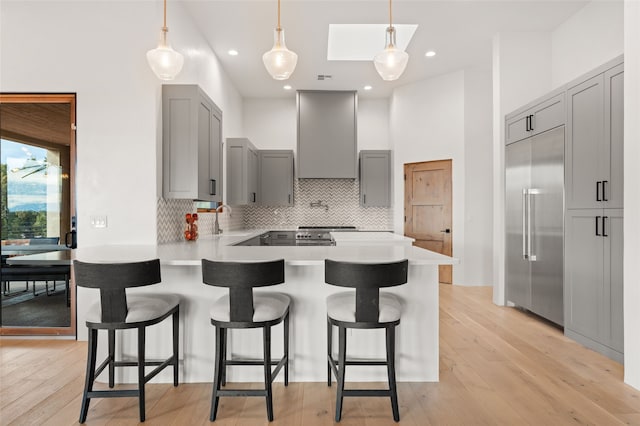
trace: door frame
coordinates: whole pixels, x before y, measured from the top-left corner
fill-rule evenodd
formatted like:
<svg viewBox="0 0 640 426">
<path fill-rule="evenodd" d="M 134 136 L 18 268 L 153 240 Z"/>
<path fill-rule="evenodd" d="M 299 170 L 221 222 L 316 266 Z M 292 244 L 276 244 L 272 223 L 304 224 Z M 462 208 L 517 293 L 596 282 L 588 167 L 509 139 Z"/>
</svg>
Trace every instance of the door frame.
<svg viewBox="0 0 640 426">
<path fill-rule="evenodd" d="M 76 195 L 75 191 L 76 165 L 76 109 L 77 93 L 0 93 L 0 103 L 12 104 L 43 103 L 67 103 L 70 105 L 69 122 L 70 129 L 69 138 L 69 192 L 68 196 L 69 208 L 69 225 L 71 228 L 71 218 L 76 217 Z M 35 336 L 49 336 L 53 335 L 64 336 L 71 336 L 76 337 L 77 328 L 76 311 L 76 293 L 75 281 L 72 273 L 71 273 L 69 285 L 70 299 L 70 327 L 6 327 L 0 326 L 0 336 L 26 336 L 30 335 Z M 64 235 L 60 235 L 62 244 Z"/>
<path fill-rule="evenodd" d="M 404 177 L 404 203 L 403 207 L 404 211 L 403 232 L 405 236 L 411 236 L 407 234 L 407 214 L 406 216 L 407 203 L 410 198 L 408 192 L 409 186 L 407 183 L 407 176 L 409 169 L 417 166 L 430 164 L 431 165 L 438 163 L 447 163 L 447 167 L 449 172 L 448 178 L 450 183 L 449 188 L 449 193 L 448 197 L 449 201 L 448 209 L 449 213 L 449 219 L 451 224 L 448 232 L 450 241 L 448 253 L 442 253 L 451 257 L 453 253 L 453 183 L 452 176 L 453 170 L 453 159 L 441 159 L 439 160 L 435 160 L 407 163 L 405 163 L 403 167 Z M 453 269 L 452 265 L 439 265 L 439 282 L 443 282 L 449 284 L 453 284 Z M 448 283 L 446 277 L 449 277 L 448 282 Z"/>
</svg>

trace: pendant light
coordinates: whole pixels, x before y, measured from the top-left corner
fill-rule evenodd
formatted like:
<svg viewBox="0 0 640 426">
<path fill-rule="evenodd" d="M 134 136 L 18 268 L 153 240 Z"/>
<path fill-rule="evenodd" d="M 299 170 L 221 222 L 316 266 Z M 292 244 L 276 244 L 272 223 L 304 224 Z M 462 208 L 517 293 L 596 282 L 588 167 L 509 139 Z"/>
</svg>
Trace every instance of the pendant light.
<svg viewBox="0 0 640 426">
<path fill-rule="evenodd" d="M 167 0 L 164 0 L 164 21 L 161 30 L 161 38 L 157 48 L 148 51 L 146 55 L 149 65 L 158 78 L 165 81 L 174 79 L 181 71 L 184 61 L 183 55 L 171 48 L 167 41 L 167 36 L 168 28 L 166 23 L 167 7 Z"/>
<path fill-rule="evenodd" d="M 384 81 L 392 81 L 398 79 L 404 71 L 408 62 L 409 55 L 396 47 L 396 34 L 395 29 L 392 24 L 392 11 L 391 0 L 389 0 L 389 14 L 390 22 L 389 26 L 386 30 L 386 36 L 385 49 L 374 57 L 374 64 L 377 71 Z"/>
<path fill-rule="evenodd" d="M 274 32 L 274 44 L 271 50 L 263 54 L 263 62 L 269 74 L 276 80 L 285 80 L 289 78 L 295 69 L 297 62 L 297 54 L 287 49 L 285 42 L 284 31 L 280 25 L 280 0 L 278 0 L 278 12 L 277 27 Z"/>
</svg>

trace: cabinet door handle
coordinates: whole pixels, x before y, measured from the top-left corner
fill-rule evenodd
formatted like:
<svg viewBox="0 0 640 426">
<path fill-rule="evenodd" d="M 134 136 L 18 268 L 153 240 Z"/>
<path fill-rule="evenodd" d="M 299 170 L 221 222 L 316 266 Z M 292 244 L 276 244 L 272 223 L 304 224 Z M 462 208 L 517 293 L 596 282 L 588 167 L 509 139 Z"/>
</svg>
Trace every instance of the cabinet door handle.
<svg viewBox="0 0 640 426">
<path fill-rule="evenodd" d="M 528 115 L 525 117 L 526 129 L 527 132 L 530 131 L 529 118 L 531 117 Z"/>
<path fill-rule="evenodd" d="M 252 203 L 253 201 L 255 204 L 256 200 L 256 193 L 254 192 L 252 193 L 253 199 Z"/>
<path fill-rule="evenodd" d="M 288 202 L 290 205 L 291 201 L 291 194 L 288 194 Z"/>
<path fill-rule="evenodd" d="M 601 197 L 600 196 L 601 181 L 597 181 L 596 186 L 596 201 L 602 201 Z"/>
<path fill-rule="evenodd" d="M 601 216 L 596 216 L 595 221 L 595 235 L 597 236 L 601 236 L 601 234 L 599 232 L 599 226 L 598 226 Z"/>
<path fill-rule="evenodd" d="M 529 123 L 529 129 L 530 131 L 534 131 L 533 121 L 534 115 L 530 115 L 529 118 L 530 116 Z"/>
<path fill-rule="evenodd" d="M 607 237 L 609 236 L 606 232 L 606 222 L 608 218 L 608 216 L 603 216 L 602 219 L 602 235 L 603 237 Z"/>
<path fill-rule="evenodd" d="M 366 194 L 363 194 L 363 204 L 366 204 Z"/>
<path fill-rule="evenodd" d="M 608 182 L 608 181 L 604 180 L 606 181 L 602 181 L 602 201 L 608 201 L 608 199 L 606 195 L 606 186 Z"/>
<path fill-rule="evenodd" d="M 216 181 L 215 179 L 211 179 L 210 182 L 210 195 L 216 195 Z"/>
</svg>

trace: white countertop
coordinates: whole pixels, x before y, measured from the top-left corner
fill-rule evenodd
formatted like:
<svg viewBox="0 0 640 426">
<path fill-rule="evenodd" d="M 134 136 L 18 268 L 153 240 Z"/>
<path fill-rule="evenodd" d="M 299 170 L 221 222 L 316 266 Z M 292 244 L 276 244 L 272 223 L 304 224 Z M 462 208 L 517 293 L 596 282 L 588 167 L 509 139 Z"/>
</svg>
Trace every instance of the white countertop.
<svg viewBox="0 0 640 426">
<path fill-rule="evenodd" d="M 396 260 L 408 259 L 412 265 L 458 264 L 457 259 L 416 247 L 397 244 L 361 245 L 344 246 L 232 246 L 236 243 L 261 234 L 265 230 L 252 230 L 231 232 L 217 236 L 202 236 L 196 241 L 185 241 L 155 245 L 141 246 L 119 245 L 79 248 L 75 250 L 75 258 L 86 261 L 101 262 L 132 261 L 159 258 L 164 265 L 179 266 L 199 266 L 203 258 L 214 260 L 241 261 L 245 262 L 279 259 L 285 259 L 287 265 L 318 265 L 323 263 L 326 258 L 331 259 L 358 262 L 388 262 Z"/>
<path fill-rule="evenodd" d="M 342 231 L 340 232 L 331 232 L 332 237 L 338 246 L 349 244 L 349 245 L 360 244 L 370 245 L 371 244 L 402 244 L 411 245 L 415 240 L 411 238 L 389 232 L 366 231 L 358 232 L 349 232 Z"/>
</svg>

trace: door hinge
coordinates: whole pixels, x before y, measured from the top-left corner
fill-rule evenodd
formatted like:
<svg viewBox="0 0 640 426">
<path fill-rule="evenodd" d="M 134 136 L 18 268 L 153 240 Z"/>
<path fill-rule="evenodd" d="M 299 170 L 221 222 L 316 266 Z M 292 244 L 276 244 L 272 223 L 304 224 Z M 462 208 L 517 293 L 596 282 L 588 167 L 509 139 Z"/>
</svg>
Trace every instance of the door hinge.
<svg viewBox="0 0 640 426">
<path fill-rule="evenodd" d="M 406 214 L 404 217 L 404 222 L 406 222 Z"/>
<path fill-rule="evenodd" d="M 404 174 L 404 179 L 406 182 L 406 174 Z"/>
</svg>

